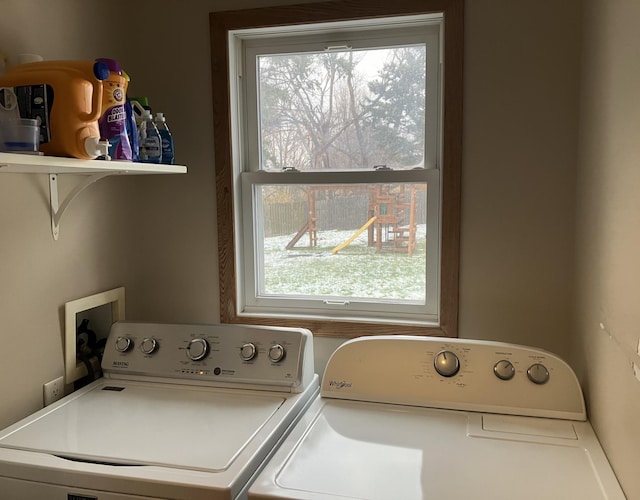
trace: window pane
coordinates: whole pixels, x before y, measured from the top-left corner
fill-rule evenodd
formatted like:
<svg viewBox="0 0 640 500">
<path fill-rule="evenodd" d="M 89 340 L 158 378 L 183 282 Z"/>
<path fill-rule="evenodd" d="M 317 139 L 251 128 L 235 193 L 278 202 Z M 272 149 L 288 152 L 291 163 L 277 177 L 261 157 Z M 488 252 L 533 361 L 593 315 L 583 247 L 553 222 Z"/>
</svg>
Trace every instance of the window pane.
<svg viewBox="0 0 640 500">
<path fill-rule="evenodd" d="M 395 183 L 391 184 L 355 184 L 303 185 L 297 184 L 259 185 L 255 187 L 256 207 L 257 292 L 260 297 L 289 297 L 347 301 L 355 300 L 412 304 L 425 304 L 427 284 L 426 267 L 426 236 L 427 192 L 425 183 Z"/>
<path fill-rule="evenodd" d="M 343 170 L 370 169 L 375 165 L 386 165 L 392 168 L 409 168 L 424 166 L 425 142 L 426 45 L 418 44 L 395 47 L 360 50 L 336 50 L 295 54 L 262 55 L 257 57 L 258 84 L 259 88 L 258 105 L 260 125 L 260 166 L 264 170 L 295 168 L 302 171 L 317 169 L 339 169 Z"/>
</svg>

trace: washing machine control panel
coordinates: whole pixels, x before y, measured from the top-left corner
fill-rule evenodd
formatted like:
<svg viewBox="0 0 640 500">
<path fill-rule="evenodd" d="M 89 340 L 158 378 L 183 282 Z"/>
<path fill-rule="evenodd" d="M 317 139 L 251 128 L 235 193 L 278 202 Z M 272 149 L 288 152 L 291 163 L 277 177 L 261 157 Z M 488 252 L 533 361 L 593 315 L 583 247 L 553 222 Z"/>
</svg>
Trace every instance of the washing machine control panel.
<svg viewBox="0 0 640 500">
<path fill-rule="evenodd" d="M 498 342 L 430 337 L 392 336 L 359 337 L 342 344 L 331 358 L 326 368 L 322 384 L 322 396 L 335 398 L 451 409 L 483 411 L 495 413 L 585 420 L 586 414 L 583 396 L 577 377 L 569 365 L 557 356 L 541 349 Z"/>
<path fill-rule="evenodd" d="M 217 324 L 202 325 L 120 322 L 113 324 L 105 349 L 102 365 L 105 376 L 119 378 L 130 377 L 175 379 L 179 381 L 199 381 L 216 385 L 271 386 L 298 388 L 313 376 L 312 335 L 307 329 L 294 328 Z"/>
<path fill-rule="evenodd" d="M 454 352 L 447 350 L 442 350 L 435 355 L 434 362 L 434 368 L 437 373 L 444 377 L 452 377 L 458 374 L 461 365 L 458 357 Z M 531 382 L 541 385 L 546 383 L 549 379 L 550 375 L 548 370 L 544 364 L 536 362 L 528 367 L 526 371 L 527 377 Z M 494 364 L 493 371 L 496 377 L 505 381 L 510 380 L 515 376 L 516 372 L 513 362 L 507 359 L 501 359 Z"/>
</svg>

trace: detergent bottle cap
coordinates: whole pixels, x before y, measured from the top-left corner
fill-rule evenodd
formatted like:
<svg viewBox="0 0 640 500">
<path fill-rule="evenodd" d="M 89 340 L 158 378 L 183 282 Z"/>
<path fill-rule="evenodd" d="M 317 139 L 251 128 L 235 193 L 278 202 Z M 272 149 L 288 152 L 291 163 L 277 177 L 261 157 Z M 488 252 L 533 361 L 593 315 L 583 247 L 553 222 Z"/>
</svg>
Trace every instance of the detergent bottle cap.
<svg viewBox="0 0 640 500">
<path fill-rule="evenodd" d="M 161 123 L 162 123 L 166 122 L 166 118 L 165 118 L 163 113 L 157 112 L 159 113 L 156 113 L 155 121 Z"/>
<path fill-rule="evenodd" d="M 102 61 L 96 61 L 93 66 L 93 71 L 94 75 L 98 80 L 103 81 L 109 78 L 110 71 L 107 64 Z"/>
<path fill-rule="evenodd" d="M 97 57 L 96 62 L 104 63 L 110 71 L 116 73 L 119 75 L 123 74 L 122 73 L 122 68 L 119 62 L 113 59 L 105 58 L 98 58 Z"/>
<path fill-rule="evenodd" d="M 151 110 L 145 109 L 142 111 L 142 115 L 141 117 L 143 121 L 146 120 L 152 120 Z"/>
</svg>

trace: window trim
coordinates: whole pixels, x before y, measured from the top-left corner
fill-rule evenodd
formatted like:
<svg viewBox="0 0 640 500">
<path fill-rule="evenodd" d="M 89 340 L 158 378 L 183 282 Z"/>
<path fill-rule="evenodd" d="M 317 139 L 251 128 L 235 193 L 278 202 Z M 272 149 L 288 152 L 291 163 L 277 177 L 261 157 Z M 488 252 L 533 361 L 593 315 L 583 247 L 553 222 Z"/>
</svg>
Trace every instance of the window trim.
<svg viewBox="0 0 640 500">
<path fill-rule="evenodd" d="M 252 300 L 246 291 L 255 287 L 255 276 L 251 269 L 243 269 L 244 276 L 245 298 L 240 289 L 237 299 L 243 310 L 242 318 L 251 316 L 280 317 L 289 312 L 292 324 L 297 319 L 321 316 L 324 312 L 333 321 L 340 317 L 344 317 L 346 321 L 356 321 L 360 318 L 368 323 L 383 323 L 397 327 L 400 323 L 410 325 L 428 326 L 439 313 L 439 299 L 423 305 L 423 310 L 418 313 L 416 304 L 406 304 L 390 299 L 385 303 L 371 299 L 346 298 L 350 305 L 343 312 L 333 305 L 322 305 L 322 298 L 282 298 L 266 296 L 258 296 Z M 347 185 L 352 184 L 368 184 L 425 183 L 428 191 L 440 192 L 440 171 L 436 169 L 422 170 L 370 171 L 346 171 L 331 173 L 331 180 L 329 184 Z M 262 171 L 242 174 L 239 182 L 242 192 L 242 198 L 246 204 L 250 204 L 255 200 L 251 193 L 256 185 L 300 184 L 326 184 L 325 172 L 311 172 L 271 173 Z M 427 254 L 433 254 L 433 260 L 425 259 L 426 275 L 436 277 L 427 281 L 426 295 L 439 295 L 439 242 L 440 224 L 436 221 L 440 219 L 439 195 L 427 196 L 427 212 L 431 218 L 427 225 L 433 228 L 428 233 L 437 236 L 427 239 Z M 255 244 L 252 218 L 256 217 L 254 204 L 253 209 L 243 208 L 242 236 L 236 249 L 236 258 L 255 259 L 254 250 Z M 282 307 L 285 301 L 293 304 Z M 363 174 L 369 178 L 363 183 Z M 335 300 L 344 300 L 342 296 Z M 369 307 L 372 302 L 376 307 Z"/>
<path fill-rule="evenodd" d="M 234 206 L 237 214 L 242 216 L 242 224 L 236 224 L 236 263 L 242 280 L 238 279 L 237 310 L 241 316 L 302 318 L 325 318 L 395 325 L 399 323 L 426 326 L 437 326 L 439 319 L 440 225 L 440 180 L 441 76 L 442 54 L 440 50 L 443 14 L 385 17 L 378 20 L 332 22 L 312 25 L 279 27 L 235 30 L 229 33 L 230 81 L 235 83 L 233 88 L 231 123 L 235 134 L 233 138 L 233 180 L 240 188 L 237 192 L 241 201 Z M 266 169 L 262 162 L 259 57 L 295 53 L 323 54 L 330 47 L 354 50 L 418 46 L 424 48 L 426 80 L 422 163 L 425 168 L 418 170 L 407 165 L 385 171 L 373 170 L 374 161 L 366 168 L 305 170 L 285 173 L 276 168 Z M 364 296 L 299 296 L 294 292 L 281 295 L 261 293 L 265 270 L 261 259 L 265 256 L 261 250 L 262 237 L 256 237 L 261 228 L 260 185 L 315 185 L 350 184 L 367 185 L 394 184 L 402 181 L 424 183 L 429 207 L 426 212 L 428 231 L 426 256 L 416 259 L 424 263 L 427 278 L 423 303 L 385 298 L 378 300 Z"/>
<path fill-rule="evenodd" d="M 352 337 L 363 335 L 390 334 L 433 335 L 456 337 L 458 332 L 458 288 L 459 268 L 460 198 L 462 147 L 463 0 L 397 0 L 386 5 L 376 5 L 367 0 L 343 0 L 296 5 L 210 13 L 216 187 L 220 292 L 220 320 L 225 323 L 265 324 L 280 326 L 294 326 L 308 328 L 317 336 Z M 237 312 L 237 297 L 234 222 L 234 199 L 237 195 L 234 191 L 231 140 L 229 62 L 229 32 L 242 29 L 353 20 L 360 19 L 444 12 L 444 69 L 442 145 L 440 302 L 439 327 L 366 323 L 336 320 L 239 316 Z"/>
</svg>

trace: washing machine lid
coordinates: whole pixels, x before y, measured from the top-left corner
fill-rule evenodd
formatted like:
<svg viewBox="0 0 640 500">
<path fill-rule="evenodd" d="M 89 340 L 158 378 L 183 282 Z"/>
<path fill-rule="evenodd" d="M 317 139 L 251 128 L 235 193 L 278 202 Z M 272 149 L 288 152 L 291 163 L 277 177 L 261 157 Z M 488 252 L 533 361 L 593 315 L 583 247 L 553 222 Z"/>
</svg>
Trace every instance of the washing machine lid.
<svg viewBox="0 0 640 500">
<path fill-rule="evenodd" d="M 54 455 L 76 460 L 110 464 L 151 465 L 215 472 L 225 471 L 264 426 L 278 427 L 277 411 L 286 399 L 281 394 L 191 386 L 123 381 L 106 381 L 46 413 L 25 420 L 23 425 L 0 437 L 0 447 L 4 447 Z"/>
<path fill-rule="evenodd" d="M 303 417 L 250 489 L 249 499 L 277 498 L 316 499 L 355 498 L 380 499 L 502 499 L 579 498 L 583 500 L 599 500 L 624 498 L 587 422 L 509 416 L 318 398 Z"/>
</svg>

